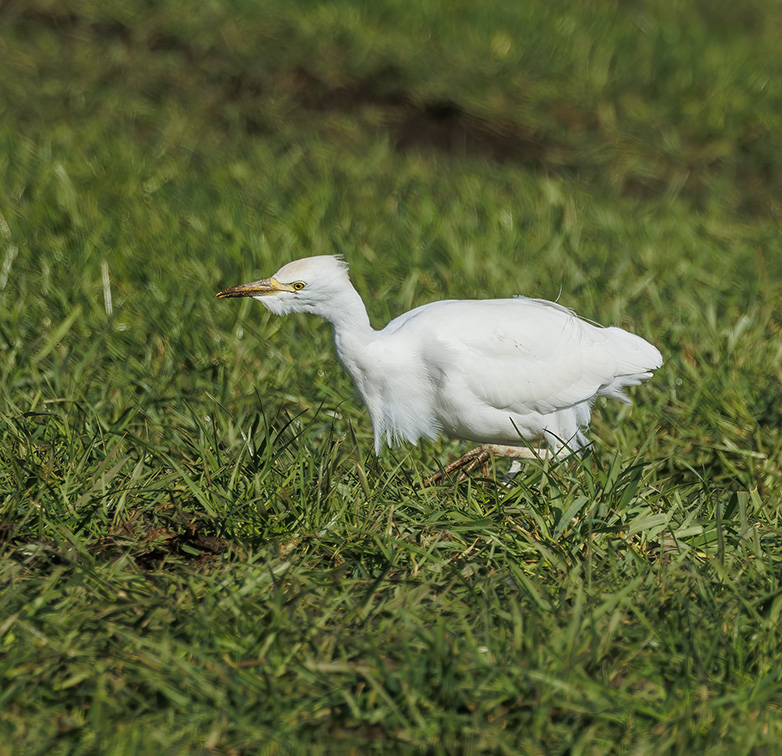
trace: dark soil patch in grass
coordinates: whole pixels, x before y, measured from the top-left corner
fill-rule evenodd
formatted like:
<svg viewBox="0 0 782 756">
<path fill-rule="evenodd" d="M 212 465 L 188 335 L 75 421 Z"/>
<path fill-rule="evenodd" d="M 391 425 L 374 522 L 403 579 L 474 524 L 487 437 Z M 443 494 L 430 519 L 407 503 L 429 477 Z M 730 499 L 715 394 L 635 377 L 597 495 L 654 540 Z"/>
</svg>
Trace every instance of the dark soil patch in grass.
<svg viewBox="0 0 782 756">
<path fill-rule="evenodd" d="M 172 556 L 200 563 L 206 563 L 223 553 L 232 550 L 231 543 L 219 537 L 202 534 L 193 525 L 182 532 L 159 527 L 142 534 L 138 533 L 126 534 L 116 533 L 98 539 L 90 545 L 90 550 L 101 557 L 115 558 L 124 553 L 128 553 L 140 569 L 157 569 L 165 559 Z"/>
<path fill-rule="evenodd" d="M 416 104 L 404 90 L 389 87 L 388 83 L 396 78 L 393 72 L 340 86 L 331 87 L 300 68 L 288 80 L 302 106 L 310 110 L 352 112 L 368 106 L 379 108 L 393 143 L 399 149 L 433 149 L 451 154 L 483 156 L 498 160 L 518 162 L 536 168 L 546 168 L 548 150 L 559 145 L 547 144 L 536 136 L 533 129 L 511 121 L 488 120 L 470 113 L 456 103 L 447 99 Z"/>
<path fill-rule="evenodd" d="M 195 565 L 207 563 L 234 548 L 231 542 L 217 536 L 205 534 L 194 521 L 185 527 L 153 526 L 138 520 L 113 529 L 109 535 L 83 542 L 88 553 L 103 559 L 113 560 L 127 554 L 141 570 L 157 569 L 170 557 L 194 563 Z M 16 528 L 10 523 L 0 523 L 0 542 L 7 554 L 16 554 L 38 563 L 67 564 L 79 559 L 78 553 L 73 551 L 67 542 L 60 542 L 50 539 L 32 540 L 16 534 Z"/>
<path fill-rule="evenodd" d="M 287 69 L 283 62 L 277 69 L 253 70 L 242 66 L 228 50 L 217 47 L 204 51 L 179 38 L 163 33 L 144 34 L 115 19 L 98 21 L 80 16 L 76 11 L 52 7 L 26 9 L 21 13 L 29 34 L 38 25 L 54 30 L 79 44 L 87 36 L 102 43 L 117 40 L 130 49 L 136 48 L 147 55 L 178 53 L 186 63 L 190 74 L 209 77 L 206 84 L 216 90 L 209 110 L 218 123 L 224 118 L 225 103 L 239 104 L 244 129 L 249 135 L 268 136 L 268 124 L 264 118 L 267 97 L 274 92 L 285 92 L 303 111 L 356 113 L 371 106 L 380 111 L 380 122 L 387 132 L 393 145 L 400 150 L 431 150 L 463 157 L 482 157 L 505 162 L 513 162 L 551 174 L 583 170 L 576 157 L 563 159 L 567 154 L 567 145 L 539 132 L 535 127 L 506 117 L 481 115 L 471 112 L 450 98 L 419 100 L 403 85 L 404 74 L 391 68 L 368 74 L 365 78 L 328 84 L 304 68 Z M 570 122 L 580 130 L 596 126 L 595 118 L 574 106 L 559 104 L 555 115 L 562 120 L 565 130 Z M 165 89 L 172 93 L 189 89 L 173 78 L 161 90 L 159 80 L 154 88 L 159 97 Z"/>
</svg>

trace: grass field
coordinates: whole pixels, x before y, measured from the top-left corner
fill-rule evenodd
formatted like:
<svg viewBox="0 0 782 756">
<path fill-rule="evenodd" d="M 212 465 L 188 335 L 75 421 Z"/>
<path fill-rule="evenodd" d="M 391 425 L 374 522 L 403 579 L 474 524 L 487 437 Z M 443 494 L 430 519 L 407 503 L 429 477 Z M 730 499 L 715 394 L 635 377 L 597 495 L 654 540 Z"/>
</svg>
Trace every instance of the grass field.
<svg viewBox="0 0 782 756">
<path fill-rule="evenodd" d="M 774 754 L 782 737 L 782 236 L 782 11 L 775 1 L 530 3 L 337 0 L 331 2 L 8 0 L 0 15 L 0 754 L 592 754 Z M 421 489 L 418 483 L 464 447 L 444 440 L 373 456 L 370 422 L 335 358 L 328 326 L 304 315 L 275 320 L 257 302 L 215 300 L 218 289 L 271 274 L 291 258 L 342 252 L 376 326 L 413 306 L 438 298 L 526 295 L 558 300 L 598 323 L 622 325 L 656 343 L 667 361 L 651 382 L 634 392 L 635 406 L 598 405 L 591 428 L 594 452 L 579 463 L 531 464 L 507 487 L 500 463 L 490 479 Z"/>
</svg>

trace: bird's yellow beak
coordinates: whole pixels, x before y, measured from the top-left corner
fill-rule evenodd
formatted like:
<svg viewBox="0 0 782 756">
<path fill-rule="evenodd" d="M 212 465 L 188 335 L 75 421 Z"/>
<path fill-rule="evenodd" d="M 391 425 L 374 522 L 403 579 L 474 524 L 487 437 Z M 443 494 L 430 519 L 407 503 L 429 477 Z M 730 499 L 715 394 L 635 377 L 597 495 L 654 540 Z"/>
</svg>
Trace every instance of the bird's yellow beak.
<svg viewBox="0 0 782 756">
<path fill-rule="evenodd" d="M 293 288 L 281 283 L 272 278 L 262 280 L 250 283 L 242 284 L 228 288 L 217 293 L 217 298 L 253 297 L 262 296 Z"/>
</svg>

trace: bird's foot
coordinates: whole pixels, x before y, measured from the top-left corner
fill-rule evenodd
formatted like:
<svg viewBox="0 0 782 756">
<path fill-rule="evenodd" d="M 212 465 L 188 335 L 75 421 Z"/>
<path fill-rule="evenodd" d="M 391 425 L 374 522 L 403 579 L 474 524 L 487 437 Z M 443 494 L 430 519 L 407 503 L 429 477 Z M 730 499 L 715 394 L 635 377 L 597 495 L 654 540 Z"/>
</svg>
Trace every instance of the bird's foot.
<svg viewBox="0 0 782 756">
<path fill-rule="evenodd" d="M 470 450 L 455 460 L 448 464 L 439 471 L 425 478 L 423 482 L 424 487 L 434 485 L 442 480 L 456 470 L 461 470 L 457 481 L 460 482 L 465 479 L 468 474 L 480 466 L 484 474 L 488 475 L 488 464 L 491 454 L 487 445 L 482 445 Z"/>
<path fill-rule="evenodd" d="M 422 486 L 426 487 L 436 484 L 456 470 L 460 470 L 457 482 L 463 481 L 469 473 L 480 467 L 484 478 L 489 476 L 489 461 L 494 457 L 509 457 L 515 460 L 524 459 L 545 459 L 551 456 L 551 450 L 491 444 L 484 444 L 468 451 L 457 459 L 453 461 L 437 472 L 424 479 Z"/>
</svg>

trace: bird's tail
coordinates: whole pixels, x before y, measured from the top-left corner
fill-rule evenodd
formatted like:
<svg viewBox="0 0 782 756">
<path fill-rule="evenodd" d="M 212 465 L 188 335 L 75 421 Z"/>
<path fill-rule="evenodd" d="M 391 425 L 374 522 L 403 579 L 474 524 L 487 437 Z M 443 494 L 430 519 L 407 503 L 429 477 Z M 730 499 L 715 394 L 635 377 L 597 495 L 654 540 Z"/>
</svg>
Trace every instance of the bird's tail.
<svg viewBox="0 0 782 756">
<path fill-rule="evenodd" d="M 629 386 L 638 385 L 652 377 L 654 370 L 660 368 L 663 363 L 662 355 L 657 348 L 642 338 L 619 328 L 612 327 L 605 330 L 611 332 L 612 343 L 616 347 L 613 351 L 617 362 L 617 375 L 612 381 L 602 386 L 598 393 L 603 396 L 614 398 L 625 403 L 631 403 L 622 390 Z"/>
</svg>

